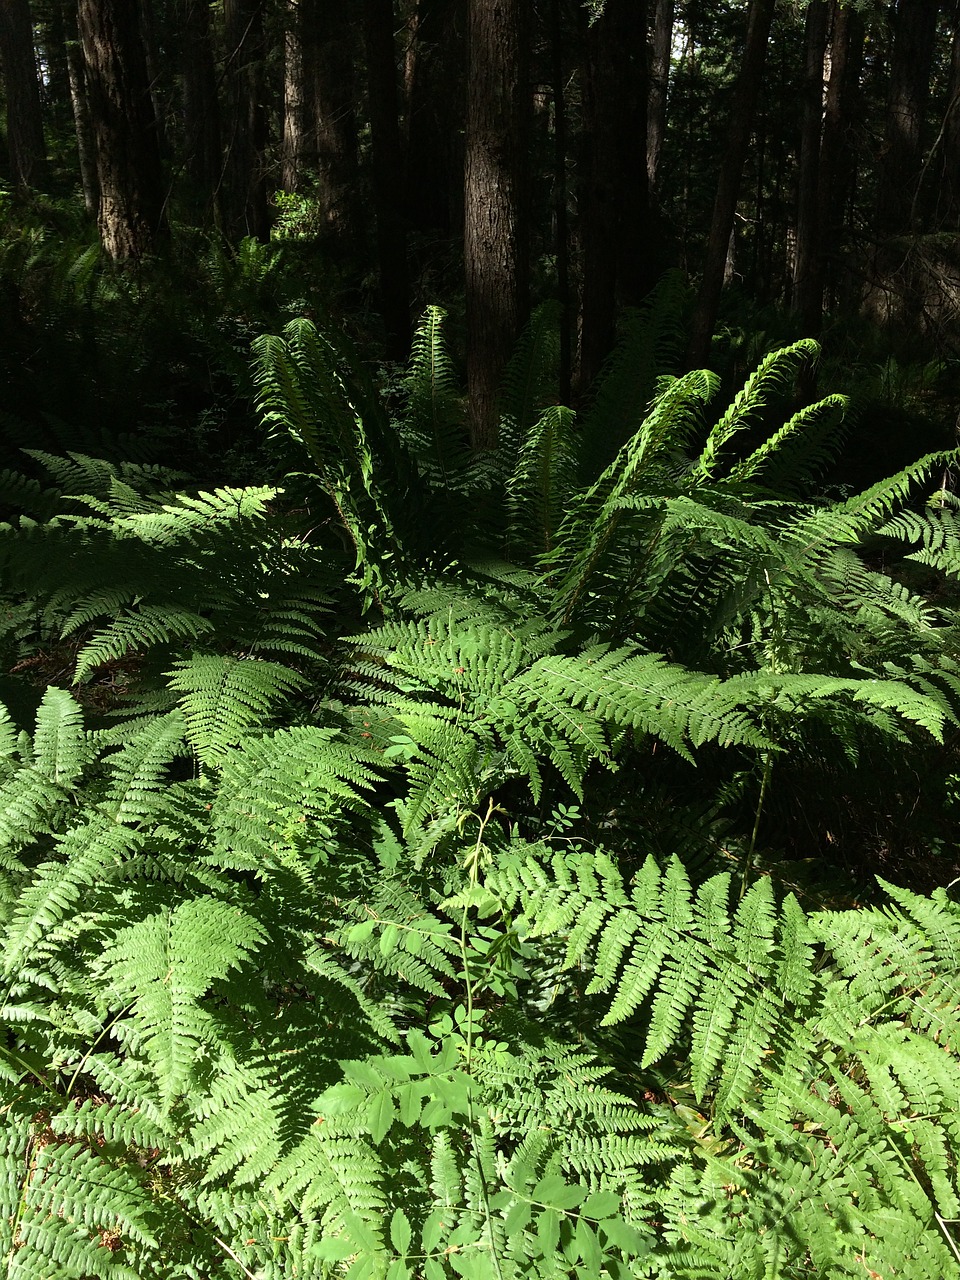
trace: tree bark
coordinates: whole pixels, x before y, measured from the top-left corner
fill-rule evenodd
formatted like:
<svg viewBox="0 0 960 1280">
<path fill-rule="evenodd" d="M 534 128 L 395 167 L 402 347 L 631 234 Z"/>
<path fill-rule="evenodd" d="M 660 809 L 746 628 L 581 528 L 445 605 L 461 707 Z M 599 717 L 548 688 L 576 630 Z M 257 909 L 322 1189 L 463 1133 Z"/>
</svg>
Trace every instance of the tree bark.
<svg viewBox="0 0 960 1280">
<path fill-rule="evenodd" d="M 564 31 L 562 0 L 551 0 L 550 18 L 551 68 L 551 91 L 553 111 L 555 243 L 558 300 L 560 309 L 559 360 L 559 395 L 561 404 L 569 404 L 572 397 L 572 372 L 570 250 L 568 206 L 567 143 L 568 130 L 565 85 Z"/>
<path fill-rule="evenodd" d="M 411 22 L 409 48 L 406 61 L 406 126 L 405 131 L 407 207 L 411 230 L 454 234 L 462 225 L 464 152 L 462 124 L 465 104 L 463 88 L 466 73 L 465 0 L 418 0 Z"/>
<path fill-rule="evenodd" d="M 76 23 L 72 4 L 68 15 L 64 0 L 52 0 L 34 13 L 34 27 L 38 34 L 44 68 L 41 86 L 41 97 L 44 109 L 53 115 L 59 123 L 68 123 L 71 113 L 71 102 L 67 56 L 68 23 L 75 30 Z"/>
<path fill-rule="evenodd" d="M 182 35 L 183 137 L 186 173 L 197 209 L 206 211 L 201 221 L 211 220 L 218 226 L 223 222 L 220 197 L 223 165 L 221 145 L 220 108 L 209 18 L 209 6 L 206 0 L 178 0 L 178 19 Z"/>
<path fill-rule="evenodd" d="M 403 360 L 409 354 L 411 336 L 410 317 L 410 290 L 404 203 L 403 166 L 400 129 L 393 0 L 364 0 L 364 36 L 367 59 L 374 202 L 381 297 L 390 359 Z"/>
<path fill-rule="evenodd" d="M 762 82 L 769 36 L 776 0 L 750 0 L 744 57 L 735 83 L 727 145 L 720 171 L 700 289 L 694 316 L 687 362 L 692 366 L 701 365 L 706 359 L 722 292 L 725 262 L 736 209 L 751 132 Z"/>
<path fill-rule="evenodd" d="M 226 65 L 230 116 L 228 126 L 225 196 L 225 223 L 228 234 L 235 240 L 247 235 L 265 242 L 269 237 L 270 223 L 265 169 L 268 132 L 265 99 L 265 81 L 264 0 L 223 0 L 227 58 Z"/>
<path fill-rule="evenodd" d="M 100 195 L 97 168 L 96 140 L 88 93 L 85 64 L 77 26 L 76 4 L 66 0 L 64 15 L 67 65 L 70 97 L 77 145 L 78 161 L 85 209 L 92 218 L 98 215 Z"/>
<path fill-rule="evenodd" d="M 4 0 L 0 5 L 0 59 L 2 63 L 7 115 L 7 140 L 13 185 L 22 191 L 42 184 L 46 175 L 46 153 L 43 129 L 41 100 L 29 0 Z"/>
<path fill-rule="evenodd" d="M 355 62 L 357 34 L 349 8 L 333 0 L 288 0 L 288 26 L 286 38 L 284 139 L 282 153 L 282 179 L 285 190 L 292 191 L 310 186 L 321 210 L 325 235 L 334 243 L 345 246 L 355 239 L 362 219 L 358 198 L 359 180 Z"/>
<path fill-rule="evenodd" d="M 100 195 L 98 220 L 101 241 L 108 254 L 117 261 L 138 260 L 152 251 L 167 232 L 160 154 L 148 82 L 145 55 L 138 23 L 137 5 L 128 0 L 79 0 L 78 15 L 91 113 L 95 134 Z"/>
<path fill-rule="evenodd" d="M 819 223 L 820 161 L 824 106 L 824 62 L 828 31 L 829 7 L 825 0 L 810 0 L 805 23 L 805 56 L 798 186 L 796 255 L 793 279 L 793 305 L 806 334 L 814 335 L 819 332 L 822 315 L 823 278 L 816 261 L 822 253 Z"/>
<path fill-rule="evenodd" d="M 817 252 L 810 267 L 819 282 L 811 281 L 810 287 L 823 299 L 826 290 L 837 294 L 841 259 L 838 251 L 843 241 L 844 211 L 847 196 L 855 181 L 855 163 L 853 133 L 859 92 L 865 36 L 865 26 L 862 14 L 852 7 L 834 0 L 830 41 L 830 73 L 826 90 L 819 170 L 818 205 L 817 222 L 820 232 Z"/>
<path fill-rule="evenodd" d="M 922 136 L 936 38 L 939 4 L 932 0 L 898 0 L 890 14 L 893 27 L 893 44 L 890 72 L 890 92 L 885 139 L 879 174 L 878 228 L 882 234 L 895 235 L 909 231 L 914 221 L 914 209 L 922 159 Z"/>
<path fill-rule="evenodd" d="M 139 0 L 140 32 L 144 50 L 147 70 L 147 77 L 157 136 L 162 158 L 167 158 L 167 140 L 166 136 L 167 118 L 166 104 L 161 89 L 161 57 L 158 47 L 156 25 L 156 17 L 153 0 Z"/>
<path fill-rule="evenodd" d="M 527 314 L 527 215 L 524 182 L 530 104 L 526 71 L 525 0 L 469 0 L 468 25 L 467 129 L 464 183 L 468 417 L 472 445 L 478 449 L 496 448 L 498 432 L 497 398 L 500 379 Z"/>
<path fill-rule="evenodd" d="M 306 170 L 308 157 L 307 89 L 305 82 L 303 21 L 305 7 L 302 0 L 285 0 L 284 57 L 284 104 L 281 149 L 281 182 L 284 192 L 295 192 Z"/>
<path fill-rule="evenodd" d="M 952 42 L 950 72 L 940 140 L 939 175 L 933 220 L 933 224 L 938 230 L 955 231 L 960 229 L 960 19 L 955 24 Z"/>
<path fill-rule="evenodd" d="M 646 157 L 647 56 L 645 0 L 608 0 L 601 15 L 587 30 L 583 47 L 583 124 L 580 208 L 580 239 L 582 255 L 581 335 L 578 384 L 582 390 L 593 381 L 614 342 L 617 306 L 638 304 L 654 285 L 662 267 L 657 225 L 650 206 Z"/>
<path fill-rule="evenodd" d="M 674 21 L 674 0 L 655 0 L 647 110 L 647 172 L 649 186 L 652 192 L 657 186 L 657 174 L 666 125 L 667 101 Z"/>
</svg>

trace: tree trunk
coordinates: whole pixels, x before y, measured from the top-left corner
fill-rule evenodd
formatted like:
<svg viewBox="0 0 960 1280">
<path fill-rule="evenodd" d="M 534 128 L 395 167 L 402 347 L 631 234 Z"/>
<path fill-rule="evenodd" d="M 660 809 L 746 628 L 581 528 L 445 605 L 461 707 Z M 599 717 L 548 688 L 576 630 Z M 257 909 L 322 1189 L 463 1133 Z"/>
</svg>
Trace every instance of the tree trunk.
<svg viewBox="0 0 960 1280">
<path fill-rule="evenodd" d="M 303 18 L 305 5 L 302 0 L 285 0 L 284 59 L 284 103 L 281 148 L 281 182 L 284 192 L 295 192 L 303 177 L 308 164 L 308 150 L 307 91 L 305 83 Z"/>
<path fill-rule="evenodd" d="M 21 190 L 41 185 L 46 175 L 46 157 L 40 91 L 33 37 L 32 17 L 29 0 L 3 0 L 0 4 L 0 59 L 2 63 L 7 115 L 7 140 L 13 186 Z"/>
<path fill-rule="evenodd" d="M 647 173 L 650 190 L 655 190 L 657 185 L 657 174 L 666 124 L 667 96 L 672 47 L 674 16 L 674 0 L 655 0 L 647 111 Z"/>
<path fill-rule="evenodd" d="M 524 183 L 530 103 L 526 67 L 527 45 L 524 19 L 527 0 L 469 0 L 468 25 L 467 130 L 464 185 L 468 411 L 471 441 L 476 449 L 491 449 L 497 445 L 498 425 L 497 398 L 501 376 L 527 315 L 527 214 Z"/>
<path fill-rule="evenodd" d="M 960 19 L 955 26 L 952 40 L 950 73 L 940 139 L 939 176 L 933 224 L 937 230 L 952 231 L 960 230 Z"/>
<path fill-rule="evenodd" d="M 646 0 L 608 0 L 601 15 L 585 32 L 583 74 L 583 124 L 580 209 L 580 237 L 582 253 L 582 286 L 579 385 L 582 390 L 592 382 L 613 345 L 617 306 L 638 304 L 657 280 L 661 265 L 656 224 L 650 208 L 645 146 L 647 93 L 646 58 Z"/>
<path fill-rule="evenodd" d="M 63 0 L 51 0 L 38 13 L 34 13 L 34 27 L 38 33 L 44 69 L 41 86 L 41 96 L 44 108 L 50 112 L 59 123 L 67 123 L 71 116 L 71 96 L 67 60 L 68 18 Z M 69 18 L 75 31 L 75 18 L 72 5 Z"/>
<path fill-rule="evenodd" d="M 166 233 L 165 202 L 159 149 L 136 5 L 129 0 L 79 0 L 78 13 L 91 113 L 95 134 L 100 195 L 98 220 L 101 240 L 106 252 L 117 261 L 138 260 L 153 250 Z"/>
<path fill-rule="evenodd" d="M 465 0 L 419 0 L 411 22 L 409 49 L 406 62 L 406 183 L 408 216 L 412 230 L 453 235 L 463 223 L 463 139 L 462 124 L 465 101 L 463 89 L 466 73 Z"/>
<path fill-rule="evenodd" d="M 762 81 L 769 36 L 776 0 L 750 0 L 744 57 L 735 83 L 726 151 L 720 171 L 700 289 L 694 316 L 687 362 L 692 366 L 703 364 L 708 357 L 710 341 L 719 308 L 727 251 L 733 226 L 746 157 Z"/>
<path fill-rule="evenodd" d="M 562 0 L 551 0 L 550 20 L 551 66 L 551 91 L 553 110 L 555 239 L 558 302 L 560 308 L 559 360 L 559 395 L 561 404 L 569 404 L 572 396 L 572 370 L 570 252 L 568 206 L 567 146 L 567 111 L 566 106 Z"/>
<path fill-rule="evenodd" d="M 824 102 L 824 61 L 828 30 L 829 7 L 825 0 L 811 0 L 807 12 L 805 30 L 805 53 L 797 209 L 797 230 L 796 253 L 793 281 L 793 306 L 800 319 L 805 334 L 813 335 L 819 332 L 822 315 L 823 278 L 817 262 L 822 253 L 819 223 L 819 178 Z"/>
<path fill-rule="evenodd" d="M 355 62 L 357 36 L 350 9 L 332 0 L 288 0 L 288 22 L 285 47 L 285 103 L 282 157 L 282 181 L 285 190 L 292 191 L 310 187 L 322 214 L 325 234 L 336 244 L 345 246 L 355 239 L 362 219 L 358 195 L 359 181 Z"/>
<path fill-rule="evenodd" d="M 85 64 L 77 26 L 76 4 L 66 0 L 64 13 L 67 65 L 70 95 L 77 145 L 78 161 L 85 209 L 91 217 L 96 217 L 99 209 L 99 181 L 97 173 L 96 139 L 89 101 Z"/>
<path fill-rule="evenodd" d="M 835 295 L 837 291 L 841 259 L 838 251 L 843 241 L 845 204 L 855 179 L 854 143 L 852 136 L 859 93 L 865 35 L 864 18 L 858 10 L 833 0 L 833 15 L 830 39 L 830 73 L 826 90 L 820 160 L 817 223 L 820 230 L 818 249 L 811 266 L 812 273 L 819 279 L 809 285 L 822 299 L 826 288 Z"/>
<path fill-rule="evenodd" d="M 410 293 L 406 230 L 404 222 L 404 193 L 393 0 L 364 0 L 364 36 L 367 59 L 374 202 L 381 297 L 390 359 L 405 360 L 410 348 Z"/>
<path fill-rule="evenodd" d="M 166 137 L 167 117 L 166 106 L 161 89 L 161 73 L 160 68 L 161 58 L 158 48 L 153 0 L 139 0 L 140 30 L 146 61 L 148 83 L 157 136 L 162 158 L 167 157 L 167 141 Z"/>
<path fill-rule="evenodd" d="M 221 147 L 220 110 L 209 19 L 209 6 L 206 0 L 178 0 L 178 16 L 182 37 L 183 139 L 186 173 L 197 208 L 207 212 L 202 221 L 211 219 L 218 227 L 221 223 L 220 191 L 223 165 Z"/>
<path fill-rule="evenodd" d="M 909 231 L 914 221 L 914 210 L 922 158 L 922 135 L 936 36 L 939 6 L 934 0 L 898 0 L 890 17 L 893 25 L 893 44 L 890 73 L 890 92 L 885 140 L 879 175 L 878 228 L 881 234 L 895 235 Z"/>
<path fill-rule="evenodd" d="M 263 21 L 264 0 L 223 0 L 227 58 L 226 65 L 230 114 L 226 164 L 225 221 L 228 234 L 234 239 L 249 235 L 264 242 L 268 239 L 270 223 L 265 168 L 265 156 L 268 140 L 264 71 L 265 49 Z"/>
</svg>

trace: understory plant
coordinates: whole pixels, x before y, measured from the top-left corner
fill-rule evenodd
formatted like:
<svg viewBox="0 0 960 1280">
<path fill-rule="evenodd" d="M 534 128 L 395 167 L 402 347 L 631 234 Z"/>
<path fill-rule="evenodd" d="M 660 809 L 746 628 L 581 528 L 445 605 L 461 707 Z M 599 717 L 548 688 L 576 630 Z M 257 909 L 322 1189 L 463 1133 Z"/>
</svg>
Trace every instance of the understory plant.
<svg viewBox="0 0 960 1280">
<path fill-rule="evenodd" d="M 19 512 L 0 532 L 5 649 L 24 689 L 32 658 L 60 654 L 69 675 L 11 704 L 0 724 L 0 1086 L 4 1105 L 0 1245 L 13 1280 L 173 1280 L 633 1278 L 944 1277 L 960 1266 L 956 1164 L 960 1142 L 960 913 L 947 887 L 926 895 L 887 883 L 867 906 L 802 905 L 773 866 L 763 815 L 798 759 L 824 786 L 862 767 L 913 768 L 955 731 L 960 677 L 949 583 L 959 564 L 955 501 L 943 481 L 953 457 L 931 457 L 860 494 L 816 497 L 810 481 L 846 411 L 837 395 L 777 418 L 811 342 L 771 353 L 723 411 L 712 374 L 661 375 L 676 331 L 677 281 L 667 281 L 646 312 L 635 314 L 583 420 L 549 400 L 552 317 L 537 317 L 505 378 L 499 451 L 476 457 L 465 446 L 464 409 L 435 310 L 422 323 L 402 405 L 384 406 L 359 360 L 304 320 L 256 344 L 255 366 L 264 417 L 289 471 L 276 486 L 211 491 L 160 468 L 34 453 L 2 480 L 4 508 Z M 938 595 L 910 587 L 904 564 L 945 584 Z"/>
</svg>

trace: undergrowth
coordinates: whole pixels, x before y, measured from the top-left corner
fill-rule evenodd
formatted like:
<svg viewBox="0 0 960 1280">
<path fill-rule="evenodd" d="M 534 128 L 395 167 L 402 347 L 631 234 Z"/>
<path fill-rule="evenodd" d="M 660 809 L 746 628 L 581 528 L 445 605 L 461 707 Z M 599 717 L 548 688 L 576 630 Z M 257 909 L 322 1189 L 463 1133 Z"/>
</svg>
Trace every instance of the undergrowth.
<svg viewBox="0 0 960 1280">
<path fill-rule="evenodd" d="M 938 1280 L 958 1268 L 960 915 L 948 887 L 926 895 L 888 881 L 862 906 L 795 894 L 797 813 L 812 826 L 870 770 L 894 801 L 911 773 L 939 769 L 948 792 L 960 686 L 953 595 L 912 589 L 905 565 L 947 584 L 960 566 L 951 454 L 931 455 L 858 494 L 816 495 L 847 409 L 837 394 L 770 421 L 816 346 L 806 340 L 767 355 L 724 409 L 712 373 L 665 374 L 680 344 L 681 285 L 672 277 L 627 324 L 591 408 L 579 416 L 550 401 L 557 338 L 550 310 L 537 314 L 504 380 L 500 450 L 478 457 L 466 448 L 463 401 L 436 309 L 425 315 L 401 397 L 385 405 L 357 356 L 302 318 L 255 343 L 253 385 L 283 473 L 272 486 L 212 486 L 149 461 L 33 447 L 0 478 L 3 633 L 8 711 L 0 720 L 0 1087 L 4 1103 L 0 1243 L 11 1279 L 539 1278 L 900 1276 Z M 29 655 L 54 654 L 71 669 L 34 689 Z"/>
</svg>

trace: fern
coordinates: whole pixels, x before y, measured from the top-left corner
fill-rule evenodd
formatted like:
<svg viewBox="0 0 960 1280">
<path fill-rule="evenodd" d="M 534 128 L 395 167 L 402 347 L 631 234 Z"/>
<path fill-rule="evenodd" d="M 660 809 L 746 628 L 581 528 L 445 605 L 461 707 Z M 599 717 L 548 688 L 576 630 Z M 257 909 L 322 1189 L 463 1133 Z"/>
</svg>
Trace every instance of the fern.
<svg viewBox="0 0 960 1280">
<path fill-rule="evenodd" d="M 957 1260 L 945 1227 L 960 1214 L 960 1107 L 953 1049 L 960 1036 L 960 914 L 946 890 L 927 897 L 892 886 L 858 909 L 807 909 L 784 888 L 777 823 L 765 815 L 802 768 L 818 781 L 866 777 L 884 751 L 892 785 L 935 764 L 958 719 L 957 626 L 949 594 L 929 597 L 891 559 L 915 555 L 924 574 L 954 573 L 953 505 L 916 503 L 936 457 L 842 502 L 803 497 L 803 481 L 844 409 L 835 398 L 807 408 L 758 443 L 760 413 L 785 389 L 809 343 L 771 355 L 711 427 L 712 374 L 668 378 L 673 280 L 647 315 L 637 317 L 581 425 L 545 395 L 552 319 L 538 316 L 506 380 L 503 456 L 480 466 L 460 456 L 460 403 L 436 311 L 422 325 L 397 432 L 354 359 L 303 322 L 258 347 L 261 398 L 270 423 L 299 436 L 310 470 L 277 487 L 207 490 L 162 472 L 76 454 L 30 458 L 52 487 L 12 483 L 0 550 L 13 637 L 29 624 L 81 683 L 44 694 L 32 734 L 0 716 L 0 1106 L 0 1241 L 11 1276 L 60 1278 L 486 1278 L 888 1275 L 940 1279 Z M 264 284 L 275 260 L 253 246 L 223 267 L 225 291 Z M 139 686 L 134 700 L 98 702 L 98 680 L 122 660 Z M 590 462 L 608 424 L 617 456 Z"/>
</svg>

